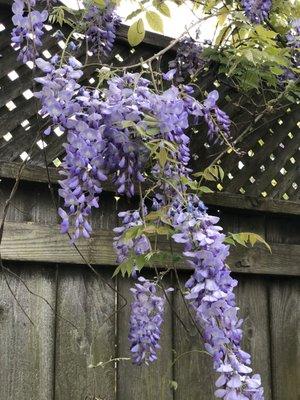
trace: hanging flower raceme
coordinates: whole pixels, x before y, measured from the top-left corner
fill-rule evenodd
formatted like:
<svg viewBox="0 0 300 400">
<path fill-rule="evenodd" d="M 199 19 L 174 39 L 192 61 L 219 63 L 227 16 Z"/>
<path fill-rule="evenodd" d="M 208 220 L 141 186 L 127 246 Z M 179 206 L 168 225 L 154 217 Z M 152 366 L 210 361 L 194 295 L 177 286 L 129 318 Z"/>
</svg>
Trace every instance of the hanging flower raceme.
<svg viewBox="0 0 300 400">
<path fill-rule="evenodd" d="M 208 137 L 211 141 L 218 142 L 218 141 L 222 143 L 225 140 L 229 138 L 230 131 L 231 121 L 229 117 L 225 112 L 220 109 L 216 103 L 219 98 L 219 93 L 215 90 L 210 92 L 207 97 L 203 104 L 203 110 L 204 118 L 208 126 Z"/>
<path fill-rule="evenodd" d="M 256 23 L 257 24 L 261 23 L 268 18 L 272 5 L 272 0 L 242 0 L 242 4 L 244 8 L 245 12 L 245 13 L 252 23 Z"/>
<path fill-rule="evenodd" d="M 129 339 L 133 362 L 138 365 L 145 364 L 147 365 L 157 359 L 157 351 L 160 347 L 159 342 L 161 334 L 161 325 L 163 322 L 163 318 L 165 299 L 157 294 L 157 285 L 153 282 L 151 282 L 143 277 L 139 277 L 137 282 L 134 287 L 130 289 L 134 298 L 131 307 L 130 326 Z"/>
<path fill-rule="evenodd" d="M 108 88 L 104 95 L 104 100 L 103 115 L 106 127 L 105 134 L 107 141 L 106 158 L 105 156 L 107 169 L 113 172 L 113 180 L 116 184 L 118 193 L 130 196 L 134 196 L 134 182 L 143 182 L 144 178 L 142 174 L 149 155 L 141 137 L 136 130 L 138 126 L 143 126 L 144 110 L 148 102 L 147 97 L 150 92 L 149 86 L 150 82 L 140 77 L 139 74 L 131 74 L 127 73 L 120 77 L 112 78 L 108 83 Z"/>
<path fill-rule="evenodd" d="M 75 231 L 71 237 L 75 240 L 82 236 L 88 238 L 92 230 L 91 226 L 88 220 L 93 207 L 99 208 L 99 195 L 102 191 L 102 182 L 108 179 L 103 156 L 106 145 L 103 134 L 105 128 L 100 112 L 101 103 L 98 91 L 89 91 L 81 89 L 78 93 L 76 98 L 81 111 L 67 121 L 68 137 L 68 142 L 65 146 L 66 152 L 62 165 L 63 169 L 60 173 L 66 177 L 59 182 L 61 187 L 59 191 L 60 196 L 64 199 L 64 209 L 60 209 L 59 213 L 62 219 L 61 229 L 63 233 L 68 232 L 70 219 L 74 222 L 75 227 Z"/>
<path fill-rule="evenodd" d="M 121 21 L 118 15 L 114 11 L 114 7 L 108 3 L 105 8 L 101 8 L 96 5 L 90 5 L 87 10 L 83 17 L 83 21 L 86 25 L 86 29 L 85 34 L 89 47 L 89 51 L 98 56 L 107 56 L 111 51 L 113 47 L 116 36 L 116 31 Z"/>
<path fill-rule="evenodd" d="M 68 120 L 77 113 L 81 112 L 81 108 L 76 99 L 76 95 L 81 86 L 78 84 L 78 80 L 82 77 L 83 73 L 81 69 L 82 65 L 79 61 L 72 57 L 69 58 L 66 64 L 59 66 L 59 58 L 56 54 L 50 61 L 46 61 L 41 58 L 36 59 L 36 64 L 39 69 L 44 72 L 45 76 L 34 79 L 42 86 L 40 91 L 35 93 L 35 95 L 40 101 L 42 106 L 41 111 L 41 116 L 49 116 L 54 124 L 58 126 L 63 131 L 67 128 Z M 45 134 L 50 134 L 51 130 L 49 127 L 45 132 Z"/>
<path fill-rule="evenodd" d="M 158 160 L 153 167 L 151 171 L 156 179 L 171 180 L 179 182 L 181 177 L 186 177 L 191 171 L 188 166 L 190 159 L 190 151 L 189 147 L 190 139 L 186 132 L 187 129 L 191 123 L 196 123 L 203 115 L 202 104 L 192 97 L 193 89 L 187 85 L 180 88 L 173 86 L 170 88 L 160 95 L 154 95 L 151 104 L 151 111 L 157 122 L 158 132 L 155 136 L 161 140 L 161 146 L 165 143 L 169 153 L 168 159 L 164 165 Z M 165 195 L 173 193 L 171 186 L 163 184 L 161 188 L 166 191 Z"/>
<path fill-rule="evenodd" d="M 175 83 L 180 83 L 184 82 L 188 77 L 192 78 L 203 69 L 206 63 L 203 57 L 203 46 L 197 41 L 190 37 L 184 37 L 179 43 L 177 50 L 175 59 L 169 62 L 169 66 L 170 70 L 164 75 L 164 79 L 169 80 L 174 79 Z"/>
<path fill-rule="evenodd" d="M 119 264 L 127 260 L 132 253 L 138 256 L 146 253 L 150 251 L 151 245 L 147 236 L 143 234 L 130 239 L 126 239 L 125 235 L 127 231 L 131 228 L 144 225 L 139 210 L 121 212 L 117 215 L 122 219 L 122 224 L 120 227 L 114 228 L 114 232 L 118 235 L 114 239 L 114 248 L 116 252 L 117 256 L 117 263 Z M 144 206 L 144 211 L 146 214 L 146 209 Z M 134 268 L 137 266 L 133 266 Z"/>
<path fill-rule="evenodd" d="M 72 57 L 68 59 L 68 63 L 57 67 L 58 57 L 56 56 L 49 62 L 40 59 L 36 60 L 37 65 L 46 75 L 35 80 L 42 85 L 41 91 L 34 94 L 40 99 L 42 104 L 41 115 L 50 116 L 53 123 L 63 131 L 67 131 L 67 143 L 65 144 L 66 154 L 62 163 L 63 168 L 61 173 L 65 178 L 59 181 L 61 188 L 58 193 L 64 200 L 63 208 L 58 209 L 62 220 L 61 229 L 64 234 L 69 231 L 71 221 L 74 226 L 73 241 L 82 236 L 88 238 L 92 229 L 88 219 L 91 213 L 92 207 L 99 207 L 99 194 L 102 190 L 102 182 L 107 179 L 104 158 L 106 146 L 103 132 L 105 127 L 102 115 L 103 103 L 99 98 L 99 91 L 84 90 L 77 82 L 82 75 L 81 63 Z M 44 132 L 48 135 L 51 131 L 51 127 Z"/>
<path fill-rule="evenodd" d="M 233 290 L 237 283 L 230 275 L 230 271 L 225 262 L 230 248 L 224 242 L 225 236 L 221 233 L 222 228 L 217 225 L 219 218 L 207 214 L 206 208 L 196 195 L 189 195 L 185 205 L 177 198 L 173 203 L 169 212 L 174 228 L 179 232 L 173 235 L 175 242 L 184 244 L 184 254 L 187 258 L 189 263 L 194 269 L 194 273 L 185 285 L 189 292 L 186 297 L 195 310 L 197 321 L 203 329 L 206 350 L 211 354 L 215 371 L 221 374 L 216 383 L 217 389 L 215 393 L 216 397 L 226 400 L 260 400 L 264 398 L 259 375 L 250 375 L 253 370 L 249 367 L 250 361 L 250 355 L 241 349 L 242 331 L 241 327 L 242 322 L 237 315 L 238 310 Z"/>
<path fill-rule="evenodd" d="M 41 11 L 34 10 L 35 4 L 35 0 L 14 0 L 12 7 L 13 15 L 12 20 L 15 27 L 12 31 L 11 39 L 15 49 L 19 51 L 18 60 L 24 63 L 35 60 L 38 55 L 38 49 L 42 44 L 41 39 L 44 34 L 44 23 L 48 17 L 48 12 L 45 10 Z"/>
<path fill-rule="evenodd" d="M 286 34 L 287 45 L 291 50 L 291 60 L 292 68 L 299 69 L 300 67 L 300 19 L 295 19 L 291 24 L 291 28 L 287 35 Z M 281 82 L 289 80 L 295 80 L 297 77 L 296 72 L 294 71 L 290 68 L 286 68 L 283 75 L 279 77 Z"/>
</svg>

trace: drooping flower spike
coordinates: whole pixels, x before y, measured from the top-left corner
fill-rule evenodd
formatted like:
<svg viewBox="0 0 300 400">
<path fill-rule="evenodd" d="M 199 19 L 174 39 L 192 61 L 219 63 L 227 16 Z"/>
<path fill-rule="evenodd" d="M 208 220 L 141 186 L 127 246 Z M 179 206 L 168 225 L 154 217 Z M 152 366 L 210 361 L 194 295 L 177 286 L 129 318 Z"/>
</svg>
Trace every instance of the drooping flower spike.
<svg viewBox="0 0 300 400">
<path fill-rule="evenodd" d="M 170 209 L 169 214 L 174 226 L 178 232 L 173 235 L 175 242 L 184 244 L 184 255 L 195 271 L 186 284 L 188 291 L 186 298 L 195 310 L 197 322 L 202 327 L 206 350 L 212 355 L 214 370 L 221 374 L 216 383 L 217 389 L 215 393 L 216 397 L 226 400 L 264 400 L 260 376 L 256 374 L 251 376 L 250 355 L 241 349 L 242 333 L 242 320 L 238 318 L 235 297 L 233 290 L 237 284 L 236 280 L 231 277 L 230 272 L 225 260 L 229 253 L 229 246 L 224 243 L 225 236 L 221 233 L 222 228 L 217 225 L 219 218 L 209 215 L 205 206 L 196 195 L 190 195 L 186 204 L 182 204 L 180 198 L 175 199 Z"/>
<path fill-rule="evenodd" d="M 133 363 L 139 365 L 153 363 L 157 358 L 157 351 L 160 347 L 159 342 L 161 334 L 161 326 L 163 322 L 163 316 L 165 303 L 165 299 L 157 293 L 158 289 L 157 284 L 145 278 L 140 276 L 137 283 L 130 289 L 133 294 L 133 301 L 131 305 L 130 326 L 129 336 L 130 348 Z M 167 292 L 173 290 L 168 288 Z"/>
<path fill-rule="evenodd" d="M 19 51 L 18 60 L 23 62 L 24 64 L 29 61 L 34 61 L 38 55 L 38 48 L 42 46 L 42 42 L 41 39 L 44 34 L 44 23 L 48 17 L 48 12 L 44 10 L 40 12 L 34 9 L 35 5 L 35 0 L 14 0 L 12 7 L 13 15 L 12 20 L 15 27 L 12 31 L 11 38 L 14 48 Z"/>
<path fill-rule="evenodd" d="M 116 31 L 121 21 L 120 17 L 114 12 L 114 7 L 108 2 L 105 8 L 101 8 L 94 4 L 92 4 L 87 8 L 86 12 L 83 17 L 83 20 L 86 25 L 86 29 L 85 34 L 90 51 L 95 55 L 101 57 L 102 55 L 107 56 L 111 51 L 113 47 L 115 41 L 116 35 Z"/>
<path fill-rule="evenodd" d="M 223 142 L 229 137 L 230 131 L 231 121 L 228 115 L 218 107 L 217 102 L 219 98 L 219 94 L 217 90 L 213 90 L 215 91 L 210 92 L 207 97 L 203 104 L 203 110 L 204 118 L 208 126 L 208 137 L 211 141 L 218 142 Z"/>
<path fill-rule="evenodd" d="M 245 12 L 245 13 L 252 23 L 258 24 L 261 23 L 269 17 L 269 15 L 272 5 L 272 0 L 242 0 L 242 4 L 244 8 Z"/>
</svg>

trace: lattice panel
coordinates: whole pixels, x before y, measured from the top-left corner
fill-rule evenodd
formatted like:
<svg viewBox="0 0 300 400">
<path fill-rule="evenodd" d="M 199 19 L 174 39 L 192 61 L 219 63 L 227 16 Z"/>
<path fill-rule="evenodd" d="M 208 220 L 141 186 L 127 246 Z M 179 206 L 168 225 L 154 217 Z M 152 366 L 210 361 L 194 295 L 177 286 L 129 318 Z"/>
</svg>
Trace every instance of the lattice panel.
<svg viewBox="0 0 300 400">
<path fill-rule="evenodd" d="M 300 155 L 300 118 L 299 107 L 296 107 L 292 110 L 288 108 L 285 115 L 280 118 L 276 118 L 273 123 L 258 130 L 242 143 L 241 149 L 244 153 L 241 158 L 233 154 L 227 154 L 221 159 L 220 164 L 225 172 L 225 177 L 223 182 L 218 184 L 216 190 L 234 193 L 238 193 L 253 196 L 275 198 L 287 200 L 299 200 L 300 173 L 299 169 Z"/>
<path fill-rule="evenodd" d="M 219 162 L 225 172 L 225 180 L 213 188 L 217 191 L 294 201 L 299 200 L 300 174 L 299 170 L 300 128 L 300 106 L 285 110 L 279 115 L 272 115 L 267 123 L 263 120 L 264 125 L 259 127 L 240 145 L 243 155 L 225 154 Z M 48 137 L 37 136 L 49 123 L 48 118 L 40 118 L 38 104 L 33 95 L 34 90 L 38 90 L 38 86 L 33 90 L 33 80 L 32 63 L 24 65 L 16 61 L 17 54 L 10 44 L 10 32 L 12 28 L 10 8 L 1 5 L 0 20 L 0 79 L 0 162 L 20 162 L 29 157 L 29 151 L 33 146 L 28 163 L 39 166 L 49 165 L 59 167 L 63 154 L 62 144 L 66 141 L 65 134 L 53 126 L 53 133 Z M 247 105 L 244 112 L 241 112 L 238 94 L 232 92 L 231 88 L 225 86 L 214 80 L 208 70 L 208 75 L 202 77 L 202 90 L 209 91 L 217 87 L 220 91 L 220 107 L 227 111 L 235 122 L 232 136 L 237 137 L 251 121 L 251 116 Z M 119 40 L 106 63 L 118 66 L 133 64 L 149 57 L 157 51 L 157 47 L 145 43 L 132 51 L 125 41 Z M 206 142 L 206 126 L 199 126 L 192 138 L 193 147 L 196 153 L 194 157 L 196 171 L 206 166 L 220 150 Z M 64 46 L 64 41 L 59 41 L 53 36 L 56 30 L 53 26 L 47 26 L 47 36 L 44 41 L 42 56 L 47 60 Z M 92 75 L 93 70 L 86 70 L 83 82 L 92 87 L 96 82 L 96 76 Z M 151 43 L 158 45 L 154 39 Z"/>
<path fill-rule="evenodd" d="M 28 157 L 30 163 L 41 166 L 45 165 L 45 156 L 48 164 L 59 166 L 63 149 L 62 145 L 65 141 L 65 134 L 56 127 L 53 127 L 53 134 L 48 137 L 38 137 L 29 158 L 29 151 L 32 146 L 32 142 L 38 132 L 43 130 L 50 124 L 47 118 L 41 118 L 37 102 L 33 95 L 33 90 L 40 90 L 37 84 L 33 89 L 33 78 L 32 63 L 22 64 L 16 60 L 17 55 L 10 43 L 10 33 L 12 26 L 10 9 L 1 5 L 0 26 L 0 52 L 2 56 L 0 74 L 0 161 L 20 162 Z M 125 42 L 119 41 L 110 56 L 105 62 L 117 66 L 137 63 L 142 58 L 146 59 L 154 53 L 155 49 L 148 45 L 140 46 L 138 50 L 131 49 Z M 48 24 L 47 31 L 42 50 L 42 56 L 47 60 L 65 46 L 63 40 L 58 41 L 54 36 L 56 29 Z M 96 76 L 92 75 L 93 70 L 87 68 L 82 83 L 92 86 L 97 83 Z"/>
</svg>

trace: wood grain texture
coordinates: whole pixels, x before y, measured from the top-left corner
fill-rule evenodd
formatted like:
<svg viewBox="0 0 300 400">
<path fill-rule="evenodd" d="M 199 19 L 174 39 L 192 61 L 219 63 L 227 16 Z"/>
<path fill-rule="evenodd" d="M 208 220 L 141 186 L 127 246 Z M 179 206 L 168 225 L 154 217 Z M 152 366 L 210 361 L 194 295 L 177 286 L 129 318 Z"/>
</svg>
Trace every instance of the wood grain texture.
<svg viewBox="0 0 300 400">
<path fill-rule="evenodd" d="M 56 332 L 55 388 L 55 400 L 80 400 L 96 398 L 106 400 L 115 400 L 115 377 L 114 362 L 108 363 L 105 367 L 89 368 L 91 364 L 95 365 L 101 362 L 106 362 L 111 359 L 115 358 L 115 292 L 104 283 L 103 279 L 113 286 L 115 285 L 110 278 L 111 273 L 103 271 L 99 272 L 100 278 L 92 272 L 80 268 L 79 267 L 59 267 L 57 300 L 58 304 L 57 313 L 73 322 L 77 329 L 61 319 L 57 319 Z"/>
<path fill-rule="evenodd" d="M 300 290 L 300 283 L 299 279 L 276 279 L 274 278 L 270 280 L 270 289 L 269 307 L 271 339 L 271 354 L 272 372 L 273 400 L 279 400 L 283 399 L 294 400 L 299 400 L 300 396 L 300 388 L 299 384 L 300 374 Z M 286 218 L 268 218 L 266 225 L 266 233 L 268 242 L 283 243 L 286 247 L 290 243 L 300 243 L 299 228 L 299 222 L 295 218 L 292 225 Z M 289 259 L 285 262 L 289 263 Z"/>
<path fill-rule="evenodd" d="M 300 206 L 299 202 L 293 201 L 286 201 L 275 199 L 250 196 L 230 193 L 231 192 L 217 192 L 209 194 L 204 194 L 203 199 L 206 204 L 220 207 L 233 208 L 241 210 L 249 210 L 274 213 L 277 214 L 285 214 L 300 215 Z M 48 177 L 46 168 L 27 164 L 22 173 L 21 180 L 48 183 Z M 0 160 L 0 177 L 5 178 L 15 178 L 17 175 L 20 167 L 20 163 L 7 160 Z M 57 168 L 49 167 L 48 169 L 51 183 L 56 183 L 61 177 Z M 104 191 L 115 191 L 114 185 L 108 182 L 103 185 Z M 10 151 L 9 147 L 7 151 Z"/>
<path fill-rule="evenodd" d="M 34 327 L 29 321 L 18 305 L 8 288 L 2 271 L 0 277 L 0 362 L 1 366 L 0 383 L 0 398 L 4 400 L 53 400 L 53 391 L 54 377 L 53 373 L 54 357 L 54 325 L 55 317 L 49 306 L 40 299 L 30 294 L 20 280 L 6 273 L 7 278 L 14 294 L 33 322 Z M 32 291 L 47 299 L 55 307 L 55 285 L 54 272 L 51 267 L 25 265 L 12 268 L 21 278 Z"/>
<path fill-rule="evenodd" d="M 261 374 L 265 395 L 265 400 L 272 400 L 271 383 L 270 341 L 268 307 L 268 280 L 261 277 L 249 276 L 238 276 L 238 285 L 236 291 L 237 299 L 237 303 L 240 308 L 240 317 L 244 320 L 243 327 L 244 332 L 243 345 L 242 349 L 251 354 L 253 372 Z"/>
<path fill-rule="evenodd" d="M 135 366 L 129 361 L 120 362 L 118 365 L 118 378 L 117 382 L 118 400 L 173 400 L 173 395 L 169 383 L 172 378 L 172 317 L 170 307 L 166 303 L 165 310 L 165 315 L 160 343 L 161 348 L 158 352 L 158 360 L 154 363 L 148 366 Z M 118 284 L 118 289 L 123 296 L 127 299 L 128 303 L 118 314 L 118 357 L 130 357 L 128 338 L 130 309 L 132 297 L 130 290 L 134 283 L 133 280 L 125 279 L 119 279 Z M 119 296 L 119 304 L 125 304 Z"/>
<path fill-rule="evenodd" d="M 46 225 L 29 222 L 25 223 L 6 222 L 3 239 L 1 246 L 1 252 L 3 259 L 9 260 L 28 261 L 36 261 L 62 263 L 84 264 L 84 261 L 73 246 L 71 245 L 68 237 L 60 233 L 58 225 Z M 292 245 L 278 244 L 274 243 L 272 246 L 272 255 L 264 246 L 256 246 L 252 248 L 247 248 L 240 246 L 236 247 L 232 247 L 230 255 L 228 259 L 228 263 L 232 270 L 241 273 L 247 273 L 296 276 L 300 274 L 299 264 L 300 250 L 300 245 Z M 99 265 L 116 265 L 116 257 L 112 246 L 113 232 L 109 229 L 103 229 L 99 230 L 95 230 L 90 240 L 81 239 L 77 241 L 77 245 L 86 260 L 92 264 Z M 163 250 L 169 250 L 169 245 L 167 239 L 161 239 L 159 247 Z M 184 263 L 178 266 L 182 269 L 189 269 L 188 265 Z"/>
<path fill-rule="evenodd" d="M 300 384 L 299 386 L 300 375 L 300 283 L 299 279 L 291 280 L 273 280 L 271 285 L 270 300 L 270 312 L 271 334 L 272 339 L 271 344 L 272 379 L 273 383 L 273 400 L 280 400 L 284 399 L 293 400 L 299 400 L 300 396 Z"/>
<path fill-rule="evenodd" d="M 179 315 L 180 320 L 174 316 L 174 326 L 173 324 L 174 340 L 175 360 L 178 360 L 174 364 L 174 379 L 177 383 L 178 387 L 174 394 L 176 400 L 196 400 L 200 399 L 211 400 L 215 400 L 214 393 L 215 388 L 214 385 L 217 375 L 213 373 L 211 357 L 205 353 L 202 339 L 194 325 L 192 320 L 187 310 L 180 291 L 176 290 L 174 297 L 174 307 Z M 184 291 L 184 285 L 191 274 L 180 274 L 180 286 Z M 192 315 L 194 316 L 194 311 L 190 310 Z M 184 322 L 185 328 L 182 324 L 181 321 Z"/>
</svg>

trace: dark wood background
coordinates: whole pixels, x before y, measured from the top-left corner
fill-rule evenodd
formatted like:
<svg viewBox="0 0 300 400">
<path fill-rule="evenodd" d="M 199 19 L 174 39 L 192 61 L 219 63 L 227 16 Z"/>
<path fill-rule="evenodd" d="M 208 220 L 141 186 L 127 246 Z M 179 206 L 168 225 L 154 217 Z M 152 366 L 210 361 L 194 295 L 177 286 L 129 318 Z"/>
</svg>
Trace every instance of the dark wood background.
<svg viewBox="0 0 300 400">
<path fill-rule="evenodd" d="M 22 182 L 9 210 L 1 251 L 4 265 L 16 275 L 2 271 L 0 283 L 0 399 L 7 400 L 141 400 L 213 400 L 214 382 L 210 357 L 201 352 L 203 346 L 197 332 L 193 327 L 179 292 L 173 292 L 171 304 L 187 327 L 187 332 L 168 304 L 163 328 L 162 343 L 158 362 L 148 367 L 135 367 L 127 360 L 108 363 L 92 370 L 89 365 L 107 361 L 111 358 L 129 356 L 127 336 L 131 296 L 129 290 L 132 282 L 122 278 L 112 279 L 114 255 L 111 249 L 111 228 L 117 225 L 116 211 L 130 207 L 124 200 L 117 203 L 111 193 L 104 194 L 100 211 L 92 216 L 96 239 L 85 242 L 79 246 L 89 260 L 95 264 L 97 275 L 84 265 L 68 241 L 58 230 L 56 212 L 46 184 Z M 267 400 L 299 400 L 299 260 L 300 242 L 299 217 L 213 208 L 212 212 L 220 214 L 222 223 L 227 232 L 252 231 L 263 235 L 273 248 L 272 256 L 259 247 L 247 250 L 240 248 L 235 249 L 229 261 L 239 282 L 237 294 L 245 329 L 244 348 L 252 354 L 254 371 L 261 373 Z M 5 179 L 0 182 L 0 203 L 2 208 L 14 181 Z M 191 272 L 184 268 L 178 272 L 183 286 Z M 32 325 L 19 306 L 17 300 L 33 321 Z M 170 389 L 170 381 L 177 381 L 177 390 Z M 166 285 L 175 283 L 171 275 L 166 278 Z M 128 304 L 124 305 L 124 300 L 117 291 L 127 299 Z M 39 295 L 48 300 L 49 306 Z"/>
</svg>

